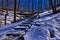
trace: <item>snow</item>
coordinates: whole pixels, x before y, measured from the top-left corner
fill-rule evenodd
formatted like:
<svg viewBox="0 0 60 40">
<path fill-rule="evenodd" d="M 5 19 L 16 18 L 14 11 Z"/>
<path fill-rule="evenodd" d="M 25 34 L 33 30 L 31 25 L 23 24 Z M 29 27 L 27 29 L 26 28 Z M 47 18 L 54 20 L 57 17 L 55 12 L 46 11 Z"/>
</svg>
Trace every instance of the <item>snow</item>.
<svg viewBox="0 0 60 40">
<path fill-rule="evenodd" d="M 34 27 L 30 29 L 24 37 L 25 37 L 25 40 L 29 40 L 27 39 L 32 40 L 47 40 L 49 35 L 49 31 L 46 29 L 41 28 L 43 27 Z"/>
<path fill-rule="evenodd" d="M 24 29 L 23 31 L 19 30 L 12 30 L 14 29 L 10 30 L 10 31 L 6 33 L 9 34 L 25 34 Z"/>
<path fill-rule="evenodd" d="M 59 23 L 60 23 L 60 13 L 52 15 L 52 16 L 50 15 L 50 16 L 47 16 L 45 15 L 44 18 L 41 17 L 40 19 L 37 19 L 34 21 L 34 25 L 32 26 L 31 29 L 28 31 L 27 34 L 24 36 L 25 40 L 60 40 L 60 30 L 59 30 L 60 29 L 60 24 Z M 51 38 L 50 35 L 52 33 L 52 35 L 54 35 L 54 37 Z M 40 26 L 36 26 L 36 24 L 40 25 Z M 52 32 L 50 33 L 50 32 Z"/>
<path fill-rule="evenodd" d="M 16 26 L 18 27 L 14 27 L 17 28 L 29 28 L 26 26 Z"/>
<path fill-rule="evenodd" d="M 38 15 L 40 15 L 40 19 L 39 20 L 36 16 L 36 19 L 32 20 L 31 24 L 32 22 L 32 25 L 31 27 L 26 34 L 25 36 L 24 34 L 24 39 L 27 40 L 60 40 L 60 13 L 56 14 L 51 14 L 51 16 L 49 12 L 51 11 L 52 12 L 51 10 L 47 11 L 46 11 L 40 14 Z M 5 37 L 7 36 L 5 34 L 10 33 L 21 33 L 19 32 L 24 33 L 24 31 L 18 30 L 13 30 L 13 28 L 18 27 L 16 28 L 21 27 L 22 27 L 22 28 L 26 26 L 18 26 L 21 24 L 25 22 L 26 24 L 26 22 L 29 23 L 31 22 L 27 19 L 25 20 L 24 20 L 20 22 L 14 23 L 10 25 L 9 24 L 7 28 L 7 26 L 0 29 L 0 33 L 1 37 L 0 38 L 1 40 L 4 36 Z M 2 33 L 5 35 L 1 35 Z M 53 37 L 50 36 L 53 35 Z M 11 29 L 12 29 L 12 30 L 11 31 Z M 4 33 L 5 32 L 7 33 Z"/>
</svg>

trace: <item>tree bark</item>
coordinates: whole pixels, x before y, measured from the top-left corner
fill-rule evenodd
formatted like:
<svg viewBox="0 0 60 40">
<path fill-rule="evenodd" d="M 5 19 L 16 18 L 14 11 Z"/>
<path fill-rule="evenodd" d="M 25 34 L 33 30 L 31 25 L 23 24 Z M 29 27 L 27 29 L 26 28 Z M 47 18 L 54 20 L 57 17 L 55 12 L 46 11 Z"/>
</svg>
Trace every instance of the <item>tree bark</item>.
<svg viewBox="0 0 60 40">
<path fill-rule="evenodd" d="M 14 22 L 16 22 L 16 0 L 14 0 Z"/>
</svg>

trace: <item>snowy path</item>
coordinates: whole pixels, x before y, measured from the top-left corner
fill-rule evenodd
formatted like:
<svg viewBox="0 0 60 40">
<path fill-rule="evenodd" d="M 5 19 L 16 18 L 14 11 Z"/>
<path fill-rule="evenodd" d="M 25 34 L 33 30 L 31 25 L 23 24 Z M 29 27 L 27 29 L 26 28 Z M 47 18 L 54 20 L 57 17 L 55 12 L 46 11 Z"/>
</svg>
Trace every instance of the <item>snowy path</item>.
<svg viewBox="0 0 60 40">
<path fill-rule="evenodd" d="M 47 11 L 48 12 L 42 12 L 44 13 L 40 14 L 40 19 L 37 18 L 33 20 L 32 24 L 33 24 L 31 28 L 32 29 L 29 29 L 25 36 L 24 35 L 25 40 L 60 40 L 60 13 L 56 14 L 53 14 L 49 15 L 51 14 Z M 28 19 L 27 19 L 25 20 L 24 20 L 20 22 L 11 24 L 10 26 L 9 24 L 7 28 L 7 26 L 4 28 L 0 28 L 0 36 L 2 34 L 6 34 L 9 30 L 10 32 L 11 30 L 11 29 L 23 23 L 23 22 L 27 22 Z M 45 15 L 42 15 L 43 14 Z M 38 24 L 38 25 L 37 26 L 37 24 Z M 52 35 L 54 36 L 51 36 Z M 6 33 L 5 33 L 5 32 L 6 32 Z"/>
<path fill-rule="evenodd" d="M 42 17 L 39 19 L 37 19 L 34 21 L 35 23 L 32 27 L 27 33 L 24 37 L 25 37 L 25 40 L 60 40 L 60 13 L 56 14 L 55 14 L 47 16 L 46 15 Z M 53 37 L 49 36 L 51 35 L 52 32 Z M 40 25 L 41 26 L 36 26 L 36 24 Z"/>
</svg>

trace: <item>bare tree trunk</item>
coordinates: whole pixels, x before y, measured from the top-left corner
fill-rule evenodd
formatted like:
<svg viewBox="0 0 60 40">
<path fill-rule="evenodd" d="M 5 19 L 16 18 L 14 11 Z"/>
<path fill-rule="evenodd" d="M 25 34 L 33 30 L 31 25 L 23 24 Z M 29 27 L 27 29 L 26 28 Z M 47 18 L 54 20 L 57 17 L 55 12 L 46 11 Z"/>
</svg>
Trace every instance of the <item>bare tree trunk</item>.
<svg viewBox="0 0 60 40">
<path fill-rule="evenodd" d="M 49 9 L 51 9 L 51 4 L 49 0 Z"/>
<path fill-rule="evenodd" d="M 53 4 L 52 0 L 49 0 L 51 5 L 51 7 L 53 11 L 54 14 L 56 10 L 56 6 L 55 8 L 56 4 L 55 2 L 57 1 L 55 0 L 54 1 L 54 7 Z"/>
<path fill-rule="evenodd" d="M 60 4 L 60 0 L 59 1 L 59 6 Z"/>
<path fill-rule="evenodd" d="M 14 0 L 14 22 L 16 22 L 16 0 Z"/>
<path fill-rule="evenodd" d="M 6 24 L 6 20 L 7 18 L 5 13 L 5 15 L 5 26 Z"/>
<path fill-rule="evenodd" d="M 8 13 L 8 0 L 6 0 L 6 9 L 5 20 L 5 24 L 6 26 L 6 22 Z"/>
<path fill-rule="evenodd" d="M 44 0 L 45 11 L 46 9 L 47 11 L 47 5 L 45 1 L 47 0 Z"/>
<path fill-rule="evenodd" d="M 1 5 L 2 3 L 2 8 L 1 13 L 3 13 L 3 0 L 0 1 L 2 1 Z M 1 19 L 0 21 L 0 27 L 1 25 Z"/>
<path fill-rule="evenodd" d="M 2 23 L 0 18 L 0 28 L 2 24 Z"/>
<path fill-rule="evenodd" d="M 58 6 L 60 6 L 60 0 L 58 0 Z"/>
<path fill-rule="evenodd" d="M 39 17 L 40 5 L 39 6 L 40 0 L 38 0 L 38 8 L 37 13 L 38 19 Z"/>
<path fill-rule="evenodd" d="M 56 12 L 56 0 L 54 0 L 54 12 Z"/>
<path fill-rule="evenodd" d="M 2 13 L 3 11 L 3 0 L 2 1 Z"/>
<path fill-rule="evenodd" d="M 38 0 L 38 14 L 40 10 L 41 9 L 40 6 L 40 0 Z"/>
<path fill-rule="evenodd" d="M 20 12 L 20 0 L 18 2 L 18 8 Z"/>
<path fill-rule="evenodd" d="M 59 0 L 56 0 L 56 4 L 58 7 L 59 3 Z"/>
<path fill-rule="evenodd" d="M 29 1 L 31 0 L 28 0 L 28 13 L 29 11 Z"/>
<path fill-rule="evenodd" d="M 32 15 L 34 11 L 34 0 L 32 0 Z"/>
<path fill-rule="evenodd" d="M 40 8 L 42 11 L 42 0 L 40 0 Z"/>
<path fill-rule="evenodd" d="M 20 0 L 18 2 L 18 8 L 20 13 L 21 13 L 20 8 Z M 19 21 L 21 18 L 22 17 L 19 17 Z M 21 16 L 21 15 L 20 14 L 20 16 Z"/>
</svg>

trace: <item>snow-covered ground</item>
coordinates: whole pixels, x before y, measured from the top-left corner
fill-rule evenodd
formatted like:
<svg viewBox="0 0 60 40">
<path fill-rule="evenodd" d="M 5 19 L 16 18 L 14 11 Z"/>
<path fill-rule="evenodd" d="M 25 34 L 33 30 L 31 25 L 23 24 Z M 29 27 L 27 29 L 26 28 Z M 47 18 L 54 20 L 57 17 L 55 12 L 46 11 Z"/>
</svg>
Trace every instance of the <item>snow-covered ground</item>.
<svg viewBox="0 0 60 40">
<path fill-rule="evenodd" d="M 34 25 L 32 25 L 32 28 L 28 31 L 26 35 L 24 36 L 25 40 L 60 40 L 60 13 L 56 14 L 48 15 L 50 14 L 44 15 L 42 17 L 41 13 L 40 16 L 41 14 L 40 19 L 38 19 L 34 20 Z"/>
<path fill-rule="evenodd" d="M 31 23 L 32 25 L 31 28 L 27 31 L 26 35 L 24 35 L 24 38 L 25 40 L 60 40 L 60 13 L 57 14 L 52 14 L 50 15 L 50 13 L 52 13 L 52 11 L 51 10 L 43 12 L 43 13 L 39 14 L 40 16 L 39 20 L 37 17 Z M 12 33 L 16 33 L 17 32 L 17 33 L 20 33 L 20 31 L 16 31 L 16 30 L 15 31 L 11 29 L 11 30 L 9 28 L 12 28 L 14 25 L 13 26 L 12 25 L 8 27 L 7 29 L 5 28 L 6 30 L 10 30 L 8 32 L 5 31 L 6 33 L 5 34 L 3 33 L 4 35 L 0 35 L 0 38 L 2 40 L 2 38 L 6 38 L 6 33 L 10 33 L 11 31 Z M 25 21 L 25 23 L 27 22 L 27 23 L 29 23 L 29 20 Z M 0 34 L 2 34 L 2 31 L 1 30 L 4 29 L 2 28 L 0 31 L 1 31 L 1 33 Z M 19 26 L 15 23 L 16 24 L 16 27 Z M 19 24 L 20 22 L 17 23 Z M 4 31 L 3 31 L 4 32 Z M 15 32 L 16 31 L 16 32 Z"/>
<path fill-rule="evenodd" d="M 8 15 L 6 17 L 7 17 L 6 20 L 6 24 L 8 25 L 12 24 L 10 23 L 14 21 L 14 12 L 12 11 L 8 11 Z M 4 25 L 5 21 L 5 16 L 6 12 L 5 10 L 2 12 L 0 12 L 0 23 L 1 21 L 0 26 L 6 26 Z M 16 20 L 24 19 L 25 15 L 23 18 L 23 15 L 16 14 Z M 18 13 L 20 12 L 15 12 Z"/>
</svg>

